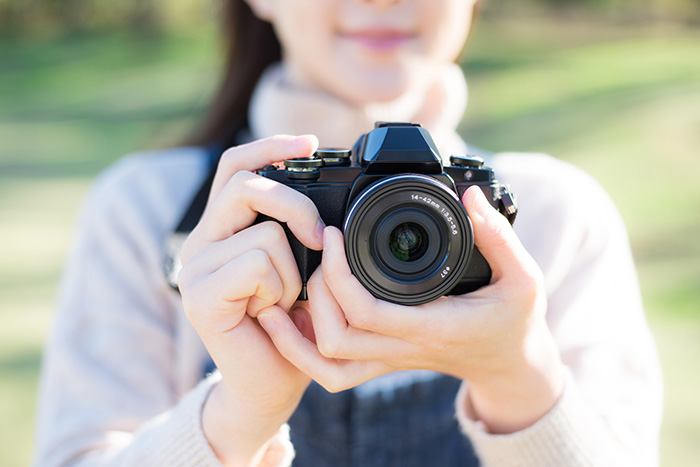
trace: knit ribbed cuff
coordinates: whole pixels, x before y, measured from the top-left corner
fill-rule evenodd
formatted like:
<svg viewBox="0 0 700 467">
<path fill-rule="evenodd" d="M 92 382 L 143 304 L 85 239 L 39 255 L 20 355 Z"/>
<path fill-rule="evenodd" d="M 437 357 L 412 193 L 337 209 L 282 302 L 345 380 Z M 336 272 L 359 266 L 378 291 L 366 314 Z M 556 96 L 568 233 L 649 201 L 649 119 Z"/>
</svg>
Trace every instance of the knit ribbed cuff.
<svg viewBox="0 0 700 467">
<path fill-rule="evenodd" d="M 159 466 L 184 466 L 221 467 L 221 464 L 214 453 L 203 431 L 201 420 L 203 406 L 212 389 L 222 378 L 218 371 L 211 375 L 185 396 L 175 408 L 159 417 L 146 427 L 137 438 L 151 446 L 147 453 L 139 458 L 140 465 Z M 283 425 L 274 437 L 269 442 L 265 453 L 259 464 L 260 467 L 282 467 L 289 466 L 294 457 L 294 450 L 289 439 L 289 426 Z"/>
<path fill-rule="evenodd" d="M 594 424 L 589 423 L 590 417 L 578 392 L 571 373 L 565 369 L 565 388 L 557 404 L 546 414 L 531 426 L 511 434 L 490 434 L 483 422 L 471 419 L 467 410 L 468 392 L 468 383 L 463 383 L 458 393 L 456 401 L 456 412 L 461 429 L 470 439 L 480 459 L 482 466 L 520 466 L 557 467 L 573 465 L 580 466 L 591 466 L 610 465 L 606 462 L 601 463 L 599 438 L 601 434 L 595 432 Z"/>
<path fill-rule="evenodd" d="M 213 387 L 221 378 L 218 372 L 211 375 L 190 392 L 171 410 L 159 416 L 135 434 L 131 448 L 119 456 L 123 465 L 176 466 L 187 466 L 220 467 L 221 463 L 217 459 L 204 434 L 201 423 L 201 414 L 203 405 Z"/>
</svg>

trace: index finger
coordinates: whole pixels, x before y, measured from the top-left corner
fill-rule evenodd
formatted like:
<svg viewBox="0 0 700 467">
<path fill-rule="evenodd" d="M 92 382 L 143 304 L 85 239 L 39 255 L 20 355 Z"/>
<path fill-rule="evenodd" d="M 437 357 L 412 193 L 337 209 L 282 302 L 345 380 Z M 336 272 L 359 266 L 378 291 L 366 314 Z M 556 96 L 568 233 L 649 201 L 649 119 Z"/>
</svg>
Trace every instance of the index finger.
<svg viewBox="0 0 700 467">
<path fill-rule="evenodd" d="M 313 135 L 292 136 L 286 135 L 277 135 L 227 149 L 222 155 L 219 161 L 215 177 L 213 181 L 207 206 L 212 202 L 235 173 L 242 171 L 255 171 L 262 168 L 266 165 L 283 160 L 310 156 L 317 150 L 319 143 L 317 137 Z"/>
<path fill-rule="evenodd" d="M 488 263 L 492 270 L 492 284 L 504 278 L 511 278 L 519 284 L 523 284 L 523 279 L 529 277 L 535 279 L 541 275 L 539 267 L 520 241 L 506 218 L 490 205 L 480 188 L 472 185 L 463 196 L 463 202 L 470 216 L 474 232 L 474 243 Z"/>
<path fill-rule="evenodd" d="M 245 171 L 240 171 L 235 175 L 205 210 L 200 221 L 188 237 L 181 253 L 183 260 L 194 251 L 198 251 L 202 245 L 227 239 L 251 225 L 259 214 L 263 214 L 287 225 L 296 238 L 308 248 L 318 250 L 322 249 L 322 233 L 325 226 L 319 215 L 318 210 L 310 198 L 288 186 L 267 178 Z"/>
</svg>

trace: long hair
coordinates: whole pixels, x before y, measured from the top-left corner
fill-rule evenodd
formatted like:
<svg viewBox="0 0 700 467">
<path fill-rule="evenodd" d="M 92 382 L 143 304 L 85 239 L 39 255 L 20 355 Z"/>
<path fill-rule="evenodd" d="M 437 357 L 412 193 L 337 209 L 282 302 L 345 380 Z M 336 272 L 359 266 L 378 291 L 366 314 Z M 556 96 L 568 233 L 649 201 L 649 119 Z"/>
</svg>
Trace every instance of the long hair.
<svg viewBox="0 0 700 467">
<path fill-rule="evenodd" d="M 222 22 L 225 59 L 223 74 L 218 89 L 214 94 L 212 102 L 200 125 L 188 140 L 188 144 L 204 146 L 215 142 L 227 145 L 235 145 L 235 137 L 241 129 L 247 126 L 247 117 L 251 96 L 260 77 L 267 67 L 281 59 L 281 47 L 271 25 L 257 18 L 244 0 L 223 0 L 222 5 Z"/>
</svg>

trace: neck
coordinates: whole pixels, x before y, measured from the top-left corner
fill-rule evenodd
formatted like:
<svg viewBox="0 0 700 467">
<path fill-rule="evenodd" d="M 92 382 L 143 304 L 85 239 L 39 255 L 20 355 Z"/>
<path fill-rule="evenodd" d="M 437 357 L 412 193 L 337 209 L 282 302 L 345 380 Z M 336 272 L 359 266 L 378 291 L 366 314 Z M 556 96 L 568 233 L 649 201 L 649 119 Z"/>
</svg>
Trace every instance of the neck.
<svg viewBox="0 0 700 467">
<path fill-rule="evenodd" d="M 269 68 L 262 77 L 252 97 L 249 114 L 250 128 L 253 138 L 257 139 L 278 134 L 314 134 L 319 137 L 321 147 L 351 147 L 360 135 L 372 129 L 375 121 L 410 121 L 420 123 L 429 130 L 444 157 L 465 152 L 466 146 L 456 132 L 456 128 L 463 114 L 467 99 L 466 86 L 461 70 L 457 65 L 446 66 L 439 78 L 423 92 L 409 92 L 389 102 L 348 103 L 318 89 L 295 83 L 291 79 L 283 64 L 276 64 Z"/>
</svg>

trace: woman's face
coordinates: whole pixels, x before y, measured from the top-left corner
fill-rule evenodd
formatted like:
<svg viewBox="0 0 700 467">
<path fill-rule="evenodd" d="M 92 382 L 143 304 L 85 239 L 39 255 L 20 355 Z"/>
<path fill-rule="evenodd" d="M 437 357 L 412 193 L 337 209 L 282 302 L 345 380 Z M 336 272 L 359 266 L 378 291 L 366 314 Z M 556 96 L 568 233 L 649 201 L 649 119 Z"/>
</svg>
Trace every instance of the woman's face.
<svg viewBox="0 0 700 467">
<path fill-rule="evenodd" d="M 419 91 L 432 82 L 442 66 L 455 60 L 461 51 L 468 34 L 475 0 L 247 0 L 258 16 L 272 23 L 282 45 L 284 59 L 293 82 L 304 86 L 319 87 L 346 100 L 359 103 L 391 100 L 411 91 Z"/>
</svg>

